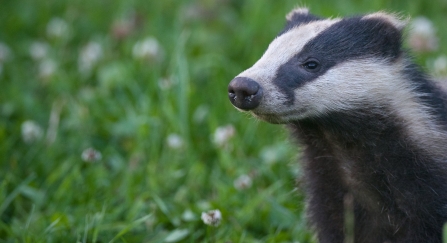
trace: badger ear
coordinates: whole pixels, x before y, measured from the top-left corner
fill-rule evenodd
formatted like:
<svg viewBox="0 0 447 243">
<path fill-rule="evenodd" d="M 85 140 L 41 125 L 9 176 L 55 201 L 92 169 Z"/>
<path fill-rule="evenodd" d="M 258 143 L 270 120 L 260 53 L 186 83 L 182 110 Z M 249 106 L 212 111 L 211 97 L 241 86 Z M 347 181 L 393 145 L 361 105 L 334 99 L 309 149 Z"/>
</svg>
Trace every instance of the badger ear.
<svg viewBox="0 0 447 243">
<path fill-rule="evenodd" d="M 321 18 L 311 14 L 310 13 L 308 8 L 300 7 L 294 9 L 286 15 L 286 19 L 289 25 L 290 24 L 295 25 L 295 26 L 298 25 L 321 19 Z"/>
<path fill-rule="evenodd" d="M 392 14 L 384 12 L 378 12 L 366 15 L 361 19 L 373 19 L 378 20 L 382 22 L 384 22 L 392 26 L 398 30 L 401 31 L 404 29 L 407 24 L 409 20 L 408 18 L 403 18 L 395 14 Z"/>
<path fill-rule="evenodd" d="M 299 7 L 301 8 L 296 8 L 294 9 L 286 15 L 286 18 L 287 22 L 285 28 L 281 31 L 279 35 L 283 34 L 284 33 L 297 26 L 321 19 L 323 19 L 319 17 L 311 14 L 310 13 L 308 8 Z"/>
<path fill-rule="evenodd" d="M 289 12 L 286 16 L 287 21 L 293 21 L 294 18 L 303 17 L 308 16 L 309 14 L 309 9 L 304 7 L 298 7 Z"/>
<path fill-rule="evenodd" d="M 406 21 L 395 15 L 382 12 L 378 12 L 376 13 L 368 14 L 360 18 L 360 26 L 361 32 L 360 32 L 363 37 L 365 42 L 365 46 L 372 52 L 377 54 L 379 53 L 386 57 L 390 57 L 393 59 L 397 58 L 401 55 L 402 49 L 402 39 L 403 35 L 402 31 L 406 25 Z"/>
</svg>

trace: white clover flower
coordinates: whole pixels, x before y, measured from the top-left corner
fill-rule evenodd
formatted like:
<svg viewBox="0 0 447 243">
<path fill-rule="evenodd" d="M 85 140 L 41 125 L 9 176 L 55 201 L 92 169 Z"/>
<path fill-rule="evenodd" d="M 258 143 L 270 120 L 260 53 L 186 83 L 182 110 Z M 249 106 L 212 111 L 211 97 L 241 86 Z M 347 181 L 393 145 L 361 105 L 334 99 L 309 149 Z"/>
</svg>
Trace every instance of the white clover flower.
<svg viewBox="0 0 447 243">
<path fill-rule="evenodd" d="M 202 212 L 201 217 L 202 221 L 207 225 L 213 226 L 216 227 L 221 223 L 222 217 L 220 210 L 216 209 L 218 210 L 211 210 L 207 212 Z"/>
<path fill-rule="evenodd" d="M 263 161 L 268 164 L 272 164 L 278 161 L 281 156 L 280 157 L 280 152 L 278 148 L 273 146 L 269 146 L 262 149 L 260 153 L 260 156 Z"/>
<path fill-rule="evenodd" d="M 206 119 L 209 113 L 209 109 L 208 105 L 201 105 L 194 111 L 193 116 L 193 120 L 196 124 L 200 124 L 204 122 Z"/>
<path fill-rule="evenodd" d="M 43 79 L 47 79 L 54 75 L 55 71 L 56 73 L 57 66 L 56 62 L 51 59 L 46 59 L 41 62 L 40 63 L 38 69 L 39 77 Z"/>
<path fill-rule="evenodd" d="M 153 37 L 149 37 L 141 41 L 138 41 L 133 47 L 132 52 L 133 56 L 135 59 L 152 61 L 160 61 L 163 59 L 164 53 L 158 41 Z"/>
<path fill-rule="evenodd" d="M 184 146 L 184 142 L 182 138 L 182 137 L 177 134 L 170 134 L 169 136 L 168 134 L 167 141 L 168 147 L 169 147 L 173 149 L 179 149 L 183 147 Z"/>
<path fill-rule="evenodd" d="M 438 46 L 438 39 L 436 35 L 436 31 L 431 21 L 425 17 L 418 17 L 413 20 L 410 24 L 408 39 L 408 44 L 414 51 L 419 52 L 426 52 L 433 51 L 437 50 Z"/>
<path fill-rule="evenodd" d="M 173 83 L 171 79 L 169 78 L 160 78 L 158 81 L 158 85 L 161 90 L 168 90 L 172 87 Z"/>
<path fill-rule="evenodd" d="M 9 60 L 11 58 L 12 52 L 10 48 L 4 43 L 0 42 L 0 64 L 5 62 Z"/>
<path fill-rule="evenodd" d="M 25 143 L 30 144 L 35 142 L 39 140 L 43 137 L 43 129 L 34 121 L 28 120 L 24 122 L 23 122 L 21 126 L 21 130 L 22 138 Z"/>
<path fill-rule="evenodd" d="M 91 147 L 84 150 L 81 155 L 82 160 L 86 162 L 94 162 L 98 161 L 102 159 L 102 155 L 101 152 L 97 151 L 97 150 Z"/>
<path fill-rule="evenodd" d="M 234 187 L 238 190 L 242 190 L 250 188 L 252 185 L 252 180 L 250 176 L 244 174 L 240 176 L 234 181 Z"/>
<path fill-rule="evenodd" d="M 49 49 L 49 45 L 46 43 L 38 41 L 36 41 L 31 44 L 29 49 L 29 53 L 32 59 L 36 60 L 36 61 L 45 59 L 48 55 Z"/>
<path fill-rule="evenodd" d="M 103 50 L 101 44 L 92 41 L 83 47 L 79 55 L 78 62 L 78 68 L 80 72 L 86 74 L 90 72 L 95 66 L 103 56 Z"/>
<path fill-rule="evenodd" d="M 443 77 L 447 76 L 447 56 L 442 55 L 435 59 L 433 63 L 433 70 L 435 75 L 439 76 L 443 76 Z"/>
<path fill-rule="evenodd" d="M 226 125 L 228 126 L 219 127 L 215 130 L 213 140 L 214 143 L 219 146 L 223 146 L 234 136 L 235 132 L 235 128 L 231 125 Z"/>
<path fill-rule="evenodd" d="M 194 221 L 196 219 L 196 215 L 189 209 L 188 209 L 184 211 L 182 215 L 183 216 L 181 216 L 184 221 Z"/>
<path fill-rule="evenodd" d="M 61 18 L 55 17 L 48 22 L 46 30 L 47 34 L 50 38 L 61 39 L 67 38 L 69 36 L 70 28 L 67 22 Z"/>
</svg>

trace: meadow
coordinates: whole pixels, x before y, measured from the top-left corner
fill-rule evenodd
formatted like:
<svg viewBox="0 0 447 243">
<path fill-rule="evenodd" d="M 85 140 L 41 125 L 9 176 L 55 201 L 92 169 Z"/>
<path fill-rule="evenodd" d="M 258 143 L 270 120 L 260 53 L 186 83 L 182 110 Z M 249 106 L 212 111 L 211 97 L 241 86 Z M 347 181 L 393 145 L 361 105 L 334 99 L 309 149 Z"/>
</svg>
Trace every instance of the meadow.
<svg viewBox="0 0 447 243">
<path fill-rule="evenodd" d="M 286 14 L 295 6 L 308 6 L 314 14 L 326 17 L 344 16 L 383 10 L 415 18 L 423 16 L 430 21 L 433 35 L 423 47 L 407 44 L 413 51 L 416 61 L 428 72 L 441 79 L 447 78 L 447 1 L 327 0 L 304 1 L 292 0 L 192 0 L 188 1 L 168 0 L 110 0 L 57 0 L 37 1 L 16 0 L 0 2 L 0 243 L 25 242 L 241 242 L 317 242 L 306 222 L 298 149 L 288 139 L 284 126 L 267 124 L 233 108 L 227 97 L 227 85 L 232 78 L 255 62 L 284 25 Z M 202 212 L 218 209 L 223 217 L 217 226 L 205 225 L 201 218 Z"/>
</svg>

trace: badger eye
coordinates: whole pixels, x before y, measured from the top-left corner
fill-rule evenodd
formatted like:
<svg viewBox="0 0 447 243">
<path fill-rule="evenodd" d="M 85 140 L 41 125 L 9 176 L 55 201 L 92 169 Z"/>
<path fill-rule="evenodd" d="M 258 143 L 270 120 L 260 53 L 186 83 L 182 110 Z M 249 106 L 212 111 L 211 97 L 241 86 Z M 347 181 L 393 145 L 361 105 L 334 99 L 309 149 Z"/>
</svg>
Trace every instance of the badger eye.
<svg viewBox="0 0 447 243">
<path fill-rule="evenodd" d="M 302 66 L 307 70 L 313 72 L 318 71 L 320 67 L 320 63 L 316 60 L 308 60 L 310 61 L 306 61 Z"/>
</svg>

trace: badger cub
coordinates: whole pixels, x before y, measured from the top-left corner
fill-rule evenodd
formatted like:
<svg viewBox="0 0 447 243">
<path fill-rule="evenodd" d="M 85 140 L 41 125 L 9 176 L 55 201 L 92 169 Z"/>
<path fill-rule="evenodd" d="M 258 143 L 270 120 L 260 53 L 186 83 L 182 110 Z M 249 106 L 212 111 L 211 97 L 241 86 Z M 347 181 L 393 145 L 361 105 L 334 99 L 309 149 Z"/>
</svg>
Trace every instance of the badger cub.
<svg viewBox="0 0 447 243">
<path fill-rule="evenodd" d="M 286 26 L 272 42 L 260 60 L 232 80 L 228 88 L 230 102 L 239 110 L 251 112 L 254 116 L 271 123 L 287 124 L 303 151 L 303 166 L 307 193 L 309 218 L 316 231 L 320 242 L 336 243 L 345 241 L 344 219 L 345 211 L 352 211 L 354 216 L 353 236 L 355 242 L 383 243 L 388 242 L 441 242 L 443 225 L 447 220 L 447 95 L 415 66 L 402 48 L 402 33 L 405 23 L 395 16 L 381 12 L 356 17 L 327 19 L 310 14 L 307 9 L 299 8 L 288 14 Z"/>
</svg>

